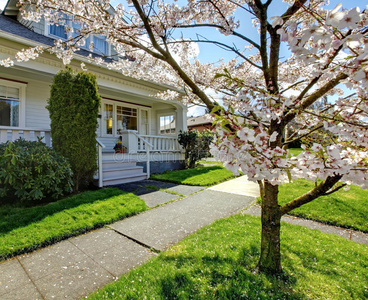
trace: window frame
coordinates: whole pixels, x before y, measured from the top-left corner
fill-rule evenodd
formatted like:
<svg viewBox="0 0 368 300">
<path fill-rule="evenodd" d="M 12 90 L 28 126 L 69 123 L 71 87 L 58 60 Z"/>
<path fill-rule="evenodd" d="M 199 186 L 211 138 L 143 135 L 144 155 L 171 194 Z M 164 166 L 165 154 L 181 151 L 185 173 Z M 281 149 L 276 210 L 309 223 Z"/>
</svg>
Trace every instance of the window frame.
<svg viewBox="0 0 368 300">
<path fill-rule="evenodd" d="M 19 89 L 19 121 L 18 126 L 14 126 L 0 125 L 1 127 L 12 128 L 23 128 L 25 127 L 26 107 L 26 89 L 27 83 L 24 83 L 13 80 L 2 78 L 0 80 L 0 85 L 7 86 L 5 87 L 10 87 Z"/>
<path fill-rule="evenodd" d="M 106 48 L 107 52 L 102 54 L 102 53 L 99 49 L 95 48 L 94 48 L 92 52 L 89 47 L 90 44 L 94 41 L 94 37 L 98 38 L 99 39 L 103 39 L 98 35 L 90 34 L 85 40 L 85 44 L 84 46 L 80 46 L 80 49 L 83 49 L 95 54 L 103 56 L 111 56 L 111 47 L 109 43 L 107 41 L 105 36 L 101 36 L 106 39 L 105 40 L 106 44 Z M 46 30 L 45 28 L 46 35 L 52 38 L 57 39 L 64 41 L 73 37 L 74 31 L 73 33 L 71 32 L 67 33 L 67 39 L 58 36 L 50 33 L 51 26 L 56 24 L 50 24 L 46 22 L 45 21 Z M 67 26 L 75 28 L 72 23 L 80 25 L 78 23 L 74 23 L 72 19 L 67 16 L 67 20 L 65 20 L 65 24 L 57 26 Z"/>
<path fill-rule="evenodd" d="M 117 106 L 132 108 L 137 110 L 137 132 L 140 132 L 141 128 L 141 111 L 143 110 L 147 110 L 148 118 L 148 130 L 149 132 L 151 126 L 150 121 L 151 108 L 141 108 L 139 104 L 136 105 L 124 102 L 124 101 L 106 99 L 102 97 L 100 108 L 100 113 L 101 117 L 100 122 L 100 131 L 99 136 L 102 137 L 117 137 L 121 135 L 117 131 Z M 105 119 L 105 106 L 106 104 L 113 105 L 113 112 L 112 133 L 107 135 L 106 130 L 106 126 L 104 125 Z"/>
<path fill-rule="evenodd" d="M 171 111 L 173 112 L 160 113 L 156 116 L 158 116 L 158 135 L 163 136 L 176 136 L 177 134 L 177 114 L 175 111 Z M 175 126 L 175 132 L 171 132 L 171 127 L 170 129 L 170 133 L 161 133 L 161 117 L 165 117 L 168 116 L 173 116 L 174 119 L 176 123 Z"/>
</svg>

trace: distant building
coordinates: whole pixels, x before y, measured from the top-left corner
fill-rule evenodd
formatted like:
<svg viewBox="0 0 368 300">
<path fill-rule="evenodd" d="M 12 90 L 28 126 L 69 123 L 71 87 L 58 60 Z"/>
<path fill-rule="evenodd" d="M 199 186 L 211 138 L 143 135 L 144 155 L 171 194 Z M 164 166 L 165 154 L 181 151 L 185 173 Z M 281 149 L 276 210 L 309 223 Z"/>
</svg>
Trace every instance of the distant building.
<svg viewBox="0 0 368 300">
<path fill-rule="evenodd" d="M 204 115 L 196 117 L 191 117 L 187 119 L 187 123 L 188 131 L 193 130 L 198 130 L 199 132 L 203 132 L 203 131 L 212 129 L 212 122 L 208 115 Z"/>
</svg>

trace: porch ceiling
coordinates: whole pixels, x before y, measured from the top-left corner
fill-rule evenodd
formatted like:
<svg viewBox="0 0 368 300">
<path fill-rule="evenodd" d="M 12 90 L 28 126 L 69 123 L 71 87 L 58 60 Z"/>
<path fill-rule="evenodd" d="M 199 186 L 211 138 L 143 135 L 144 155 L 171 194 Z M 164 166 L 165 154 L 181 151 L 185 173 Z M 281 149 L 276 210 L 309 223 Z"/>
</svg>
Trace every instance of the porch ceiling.
<svg viewBox="0 0 368 300">
<path fill-rule="evenodd" d="M 148 96 L 131 93 L 127 91 L 109 88 L 104 87 L 100 87 L 99 90 L 101 97 L 107 100 L 112 100 L 131 103 L 140 105 L 147 106 L 154 109 L 164 109 L 177 108 L 181 105 L 175 105 L 175 103 L 170 102 L 163 100 L 157 99 L 152 96 Z"/>
</svg>

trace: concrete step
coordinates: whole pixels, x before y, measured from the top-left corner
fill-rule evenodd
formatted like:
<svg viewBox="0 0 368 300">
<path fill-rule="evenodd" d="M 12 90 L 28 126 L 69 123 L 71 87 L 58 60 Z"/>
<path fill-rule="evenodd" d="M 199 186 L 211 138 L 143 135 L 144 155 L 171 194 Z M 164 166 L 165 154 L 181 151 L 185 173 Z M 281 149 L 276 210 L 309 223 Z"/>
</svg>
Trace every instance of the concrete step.
<svg viewBox="0 0 368 300">
<path fill-rule="evenodd" d="M 115 168 L 107 169 L 103 168 L 103 178 L 105 179 L 123 177 L 121 176 L 135 175 L 139 175 L 143 174 L 143 167 L 141 166 L 122 167 L 116 166 Z"/>
<path fill-rule="evenodd" d="M 140 173 L 142 174 L 129 175 L 123 176 L 119 176 L 115 178 L 111 178 L 107 179 L 104 178 L 103 183 L 104 186 L 108 186 L 120 184 L 133 182 L 147 179 L 147 174 L 145 173 Z"/>
<path fill-rule="evenodd" d="M 121 168 L 126 168 L 135 167 L 137 162 L 135 161 L 131 161 L 125 160 L 127 161 L 105 160 L 104 160 L 102 161 L 103 165 L 103 170 L 107 170 Z"/>
<path fill-rule="evenodd" d="M 130 156 L 131 155 L 127 153 L 123 153 L 107 152 L 103 152 L 102 155 L 103 160 L 112 160 L 121 161 L 128 160 Z"/>
</svg>

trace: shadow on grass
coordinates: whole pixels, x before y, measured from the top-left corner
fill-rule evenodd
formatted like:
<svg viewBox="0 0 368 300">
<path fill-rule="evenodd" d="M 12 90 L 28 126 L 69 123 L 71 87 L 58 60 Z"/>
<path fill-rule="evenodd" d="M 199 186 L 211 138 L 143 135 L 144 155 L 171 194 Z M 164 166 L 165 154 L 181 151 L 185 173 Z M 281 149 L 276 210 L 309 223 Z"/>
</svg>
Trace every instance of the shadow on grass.
<svg viewBox="0 0 368 300">
<path fill-rule="evenodd" d="M 125 192 L 115 189 L 104 189 L 102 190 L 86 192 L 77 195 L 71 196 L 61 200 L 43 205 L 32 206 L 28 203 L 23 203 L 25 204 L 18 203 L 11 205 L 0 205 L 0 234 L 5 234 L 15 229 L 26 226 L 30 224 L 41 220 L 56 213 L 57 213 L 83 205 L 88 204 L 93 204 L 94 202 L 101 201 L 108 198 L 120 195 L 126 194 Z"/>
<path fill-rule="evenodd" d="M 258 261 L 259 253 L 259 248 L 252 244 L 249 248 L 238 249 L 239 253 L 238 257 L 221 256 L 217 254 L 209 255 L 205 255 L 200 259 L 185 255 L 177 255 L 163 258 L 165 263 L 174 264 L 173 272 L 163 275 L 157 280 L 160 287 L 160 298 L 165 299 L 240 299 L 244 298 L 249 299 L 304 299 L 303 295 L 299 294 L 292 289 L 296 282 L 295 277 L 291 277 L 284 273 L 281 278 L 270 275 L 258 274 L 255 270 Z"/>
</svg>

